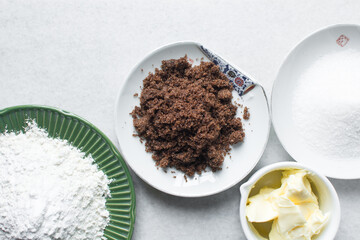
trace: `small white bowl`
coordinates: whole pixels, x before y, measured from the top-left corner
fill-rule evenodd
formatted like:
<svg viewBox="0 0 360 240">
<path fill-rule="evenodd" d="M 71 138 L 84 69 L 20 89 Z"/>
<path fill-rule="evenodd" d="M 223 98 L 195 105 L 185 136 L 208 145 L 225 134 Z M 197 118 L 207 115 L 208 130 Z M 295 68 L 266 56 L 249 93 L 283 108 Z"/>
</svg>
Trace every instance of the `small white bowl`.
<svg viewBox="0 0 360 240">
<path fill-rule="evenodd" d="M 245 183 L 241 185 L 240 190 L 241 195 L 240 206 L 240 219 L 243 230 L 247 239 L 250 240 L 255 240 L 264 239 L 256 230 L 252 224 L 247 220 L 245 210 L 248 198 L 253 188 L 256 193 L 256 189 L 278 183 L 280 187 L 281 172 L 282 170 L 291 169 L 303 169 L 309 172 L 308 178 L 312 184 L 314 193 L 316 194 L 319 200 L 320 209 L 324 213 L 330 212 L 329 221 L 321 232 L 316 238 L 318 240 L 327 240 L 334 239 L 339 227 L 341 217 L 340 208 L 340 204 L 338 196 L 331 182 L 323 175 L 301 164 L 294 162 L 281 162 L 269 165 L 259 170 Z"/>
</svg>

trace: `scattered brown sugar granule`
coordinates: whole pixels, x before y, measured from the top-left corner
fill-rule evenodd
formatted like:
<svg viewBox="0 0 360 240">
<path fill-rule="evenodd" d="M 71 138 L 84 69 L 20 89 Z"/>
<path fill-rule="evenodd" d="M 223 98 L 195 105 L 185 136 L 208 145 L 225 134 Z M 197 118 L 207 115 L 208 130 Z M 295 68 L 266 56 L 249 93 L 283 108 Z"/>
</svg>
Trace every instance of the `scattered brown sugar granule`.
<svg viewBox="0 0 360 240">
<path fill-rule="evenodd" d="M 234 104 L 241 108 L 243 107 L 243 105 L 235 101 L 234 103 L 236 103 Z"/>
<path fill-rule="evenodd" d="M 188 181 L 186 174 L 185 176 L 184 174 L 184 178 L 187 183 Z"/>
<path fill-rule="evenodd" d="M 245 136 L 241 119 L 235 117 L 237 107 L 232 104 L 231 86 L 226 76 L 220 72 L 219 67 L 210 62 L 203 62 L 198 66 L 192 67 L 186 56 L 181 58 L 162 61 L 161 69 L 155 69 L 155 73 L 150 73 L 143 81 L 143 87 L 140 98 L 140 107 L 136 106 L 132 112 L 134 126 L 140 138 L 146 141 L 145 146 L 147 152 L 153 152 L 152 156 L 157 165 L 163 168 L 174 167 L 189 176 L 193 176 L 195 172 L 200 174 L 208 166 L 214 171 L 220 170 L 226 153 L 230 151 L 230 145 L 242 142 Z"/>
<path fill-rule="evenodd" d="M 247 120 L 250 118 L 250 115 L 248 107 L 245 107 L 244 110 L 243 117 L 246 121 Z"/>
<path fill-rule="evenodd" d="M 132 96 L 137 97 L 138 97 L 138 93 L 136 93 Z"/>
</svg>

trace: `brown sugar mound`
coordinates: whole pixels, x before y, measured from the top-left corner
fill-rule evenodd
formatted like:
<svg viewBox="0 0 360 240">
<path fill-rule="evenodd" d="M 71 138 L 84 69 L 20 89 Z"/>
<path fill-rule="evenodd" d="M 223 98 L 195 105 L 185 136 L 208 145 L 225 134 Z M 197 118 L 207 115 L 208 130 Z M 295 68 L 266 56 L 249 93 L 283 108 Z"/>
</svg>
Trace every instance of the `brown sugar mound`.
<svg viewBox="0 0 360 240">
<path fill-rule="evenodd" d="M 143 81 L 143 87 L 140 98 L 140 107 L 136 106 L 132 113 L 133 123 L 138 135 L 142 140 L 146 140 L 146 152 L 152 152 L 156 165 L 163 168 L 174 167 L 189 176 L 193 176 L 195 172 L 200 174 L 208 166 L 214 171 L 220 170 L 226 153 L 230 152 L 230 145 L 242 142 L 245 136 L 241 119 L 235 117 L 237 108 L 232 103 L 232 88 L 226 76 L 220 72 L 219 67 L 210 62 L 203 62 L 198 66 L 192 67 L 186 56 L 181 58 L 162 61 L 161 69 L 155 69 L 155 73 L 150 73 Z"/>
</svg>

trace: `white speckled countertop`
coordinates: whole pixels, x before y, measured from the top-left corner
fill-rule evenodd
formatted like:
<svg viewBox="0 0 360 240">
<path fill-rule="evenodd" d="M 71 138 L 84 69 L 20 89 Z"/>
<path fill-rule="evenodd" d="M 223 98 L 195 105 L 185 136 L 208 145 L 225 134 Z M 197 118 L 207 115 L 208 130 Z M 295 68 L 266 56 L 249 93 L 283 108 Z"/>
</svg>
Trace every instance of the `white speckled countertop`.
<svg viewBox="0 0 360 240">
<path fill-rule="evenodd" d="M 131 67 L 143 58 L 147 53 L 164 44 L 182 40 L 194 40 L 202 43 L 253 75 L 265 88 L 270 98 L 272 84 L 280 64 L 287 54 L 299 41 L 312 32 L 327 25 L 338 23 L 360 23 L 360 2 L 355 0 L 335 1 L 331 0 L 307 1 L 283 0 L 279 1 L 259 0 L 220 1 L 212 0 L 203 1 L 179 0 L 170 1 L 162 0 L 143 1 L 137 0 L 126 1 L 64 0 L 54 1 L 0 0 L 0 108 L 23 104 L 44 104 L 61 108 L 80 115 L 97 126 L 117 144 L 114 128 L 113 110 L 116 96 L 119 88 Z M 137 198 L 136 221 L 133 239 L 149 240 L 156 239 L 245 239 L 238 217 L 239 193 L 238 189 L 240 184 L 222 193 L 205 198 L 189 199 L 174 197 L 157 191 L 132 174 Z M 342 208 L 342 216 L 341 225 L 336 239 L 343 240 L 357 239 L 360 234 L 360 211 L 358 207 L 360 196 L 360 180 L 331 180 L 339 195 Z M 274 162 L 292 159 L 283 149 L 272 129 L 268 146 L 256 169 Z"/>
</svg>

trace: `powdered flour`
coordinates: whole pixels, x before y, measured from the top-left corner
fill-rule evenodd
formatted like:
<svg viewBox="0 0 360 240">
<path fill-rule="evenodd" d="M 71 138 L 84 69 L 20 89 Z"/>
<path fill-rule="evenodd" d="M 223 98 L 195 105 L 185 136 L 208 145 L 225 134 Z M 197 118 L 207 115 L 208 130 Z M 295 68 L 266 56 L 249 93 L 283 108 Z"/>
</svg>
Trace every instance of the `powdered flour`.
<svg viewBox="0 0 360 240">
<path fill-rule="evenodd" d="M 5 240 L 15 239 L 30 240 L 39 239 L 43 240 L 58 239 L 67 240 L 102 239 L 103 231 L 109 221 L 109 214 L 105 207 L 105 197 L 110 196 L 108 185 L 109 181 L 102 171 L 97 168 L 92 157 L 85 157 L 81 151 L 71 146 L 67 141 L 49 138 L 46 131 L 37 127 L 35 123 L 30 123 L 25 134 L 21 133 L 17 135 L 13 133 L 0 134 L 0 239 Z"/>
</svg>

